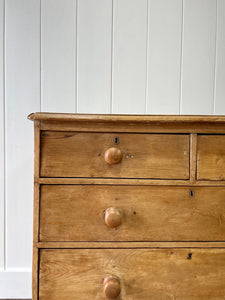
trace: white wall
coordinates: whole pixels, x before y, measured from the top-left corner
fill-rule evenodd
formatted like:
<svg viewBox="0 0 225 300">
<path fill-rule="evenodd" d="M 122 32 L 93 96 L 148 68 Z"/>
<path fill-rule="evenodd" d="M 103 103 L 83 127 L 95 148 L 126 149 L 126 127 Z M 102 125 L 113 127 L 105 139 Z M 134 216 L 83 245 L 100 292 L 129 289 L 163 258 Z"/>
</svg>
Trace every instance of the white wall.
<svg viewBox="0 0 225 300">
<path fill-rule="evenodd" d="M 225 114 L 225 0 L 66 0 L 0 0 L 0 298 L 15 297 L 31 297 L 32 219 L 33 143 L 33 124 L 26 119 L 28 114 L 35 111 L 65 112 L 153 114 Z"/>
</svg>

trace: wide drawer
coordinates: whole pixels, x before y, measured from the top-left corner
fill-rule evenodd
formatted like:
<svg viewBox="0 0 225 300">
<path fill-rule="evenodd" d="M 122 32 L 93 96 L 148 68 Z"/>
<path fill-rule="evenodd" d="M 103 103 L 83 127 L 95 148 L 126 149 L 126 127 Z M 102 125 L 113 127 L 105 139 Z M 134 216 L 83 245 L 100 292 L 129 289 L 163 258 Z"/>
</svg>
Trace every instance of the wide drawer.
<svg viewBox="0 0 225 300">
<path fill-rule="evenodd" d="M 189 179 L 189 135 L 171 134 L 138 134 L 116 133 L 89 133 L 42 131 L 41 136 L 41 144 L 40 173 L 41 177 L 96 177 L 131 178 L 178 179 Z"/>
<path fill-rule="evenodd" d="M 98 299 L 110 299 L 105 295 L 114 296 L 120 293 L 120 296 L 113 299 L 134 300 L 167 300 L 173 299 L 180 300 L 209 299 L 218 300 L 225 299 L 225 249 L 180 249 L 84 249 L 40 250 L 40 257 L 39 286 L 39 300 L 60 299 L 66 300 L 77 299 L 81 300 Z"/>
<path fill-rule="evenodd" d="M 43 185 L 41 188 L 40 211 L 40 241 L 225 241 L 225 188 L 221 187 L 177 187 L 155 186 L 121 186 L 99 185 Z"/>
<path fill-rule="evenodd" d="M 199 135 L 197 145 L 197 179 L 202 180 L 225 180 L 225 135 Z"/>
</svg>

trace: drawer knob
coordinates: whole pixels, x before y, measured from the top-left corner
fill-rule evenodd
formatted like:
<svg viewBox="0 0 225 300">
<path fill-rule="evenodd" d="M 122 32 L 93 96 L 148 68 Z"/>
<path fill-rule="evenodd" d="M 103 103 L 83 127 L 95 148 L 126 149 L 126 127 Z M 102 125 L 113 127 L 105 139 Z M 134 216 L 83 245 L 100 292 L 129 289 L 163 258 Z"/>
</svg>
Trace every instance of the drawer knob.
<svg viewBox="0 0 225 300">
<path fill-rule="evenodd" d="M 123 156 L 121 150 L 115 147 L 111 147 L 113 148 L 109 148 L 105 153 L 105 160 L 107 163 L 112 165 L 113 164 L 117 164 L 121 162 Z"/>
<path fill-rule="evenodd" d="M 106 296 L 107 297 L 111 299 L 117 298 L 120 294 L 121 292 L 121 288 L 119 279 L 115 276 L 109 276 L 104 279 L 104 292 Z"/>
<path fill-rule="evenodd" d="M 118 209 L 111 207 L 112 208 L 108 208 L 105 212 L 105 222 L 107 226 L 111 228 L 115 228 L 121 225 L 122 221 L 122 215 L 120 211 Z"/>
</svg>

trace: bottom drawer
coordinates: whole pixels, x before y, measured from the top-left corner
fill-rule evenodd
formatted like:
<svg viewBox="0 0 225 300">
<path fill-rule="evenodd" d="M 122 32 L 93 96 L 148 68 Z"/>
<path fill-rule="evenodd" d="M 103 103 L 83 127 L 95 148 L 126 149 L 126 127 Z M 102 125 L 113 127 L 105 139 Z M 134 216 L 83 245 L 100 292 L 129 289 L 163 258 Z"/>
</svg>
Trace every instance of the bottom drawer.
<svg viewBox="0 0 225 300">
<path fill-rule="evenodd" d="M 46 249 L 40 250 L 39 293 L 39 299 L 42 300 L 52 299 L 56 300 L 89 299 L 107 299 L 146 300 L 154 299 L 167 300 L 174 299 L 179 300 L 216 299 L 218 300 L 225 299 L 225 249 L 195 249 L 177 248 L 175 249 L 61 249 Z M 118 297 L 115 294 L 121 293 Z"/>
</svg>

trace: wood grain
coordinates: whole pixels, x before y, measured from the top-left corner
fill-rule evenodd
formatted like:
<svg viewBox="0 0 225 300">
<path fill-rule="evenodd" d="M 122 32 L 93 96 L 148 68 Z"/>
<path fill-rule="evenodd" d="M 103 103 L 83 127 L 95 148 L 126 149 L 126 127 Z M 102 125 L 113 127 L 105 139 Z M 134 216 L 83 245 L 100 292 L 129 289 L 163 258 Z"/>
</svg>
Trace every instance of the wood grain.
<svg viewBox="0 0 225 300">
<path fill-rule="evenodd" d="M 191 183 L 194 183 L 196 181 L 197 163 L 197 134 L 191 134 L 190 137 L 190 179 Z"/>
<path fill-rule="evenodd" d="M 198 135 L 197 166 L 197 179 L 202 180 L 225 180 L 225 135 Z"/>
<path fill-rule="evenodd" d="M 95 185 L 93 184 L 100 185 L 98 184 L 111 185 L 131 185 L 158 186 L 191 186 L 189 187 L 196 186 L 225 186 L 225 181 L 220 181 L 200 180 L 191 182 L 191 180 L 163 180 L 141 179 L 128 179 L 110 178 L 110 180 L 107 178 L 39 178 L 38 182 L 41 184 L 75 184 L 75 185 L 79 184 L 81 185 L 86 184 Z"/>
<path fill-rule="evenodd" d="M 61 122 L 57 121 L 41 121 L 41 130 L 66 131 L 77 131 L 84 132 L 88 131 L 95 132 L 118 132 L 141 133 L 204 133 L 208 133 L 225 134 L 225 124 L 222 122 L 215 122 L 212 126 L 212 122 L 177 122 L 172 123 L 171 121 L 165 122 L 156 121 L 150 122 L 118 122 L 107 122 L 101 121 L 93 123 L 88 121 L 65 121 Z"/>
<path fill-rule="evenodd" d="M 40 186 L 38 180 L 39 180 L 40 166 L 40 121 L 35 121 L 34 124 L 34 186 L 33 215 L 33 241 L 37 243 L 39 236 L 39 196 Z"/>
<path fill-rule="evenodd" d="M 120 279 L 121 287 L 121 294 L 118 299 L 136 300 L 137 299 L 148 300 L 152 299 L 156 300 L 167 299 L 185 300 L 212 299 L 224 299 L 225 289 L 225 250 L 223 249 L 120 249 L 94 249 L 70 250 L 66 249 L 56 250 L 45 250 L 40 250 L 40 285 L 39 300 L 56 299 L 54 300 L 62 299 L 67 300 L 78 297 L 83 300 L 94 299 L 105 299 L 103 288 L 103 284 L 104 278 L 110 275 L 116 276 Z"/>
<path fill-rule="evenodd" d="M 37 248 L 52 249 L 63 248 L 63 249 L 67 248 L 74 249 L 98 249 L 102 248 L 107 249 L 112 249 L 116 248 L 121 249 L 134 248 L 136 249 L 141 248 L 143 249 L 148 248 L 152 248 L 156 249 L 159 248 L 163 249 L 170 248 L 206 248 L 204 249 L 211 248 L 225 248 L 225 242 L 39 242 L 34 244 Z"/>
<path fill-rule="evenodd" d="M 40 121 L 36 120 L 35 122 L 34 120 L 34 181 L 37 181 L 39 179 L 40 175 Z"/>
<path fill-rule="evenodd" d="M 41 133 L 41 177 L 101 177 L 124 178 L 144 178 L 177 179 L 189 179 L 189 136 L 187 135 L 128 134 L 116 133 L 102 133 L 54 132 L 49 131 Z M 112 166 L 106 163 L 104 156 L 106 151 L 110 148 L 115 146 L 120 149 L 124 155 L 121 163 Z M 120 142 L 116 146 L 114 140 L 116 136 Z"/>
<path fill-rule="evenodd" d="M 192 188 L 186 187 L 156 187 L 134 186 L 108 186 L 100 185 L 96 186 L 86 185 L 81 186 L 63 185 L 43 185 L 41 189 L 40 230 L 40 241 L 225 241 L 225 203 L 224 198 L 225 188 L 209 187 L 196 187 Z M 122 214 L 122 224 L 116 229 L 108 228 L 105 223 L 104 216 L 105 210 L 110 207 L 116 207 Z"/>
<path fill-rule="evenodd" d="M 39 299 L 38 294 L 39 288 L 38 284 L 39 272 L 39 249 L 35 246 L 33 246 L 32 266 L 32 300 L 37 300 Z"/>
<path fill-rule="evenodd" d="M 107 299 L 104 295 L 104 279 L 112 275 L 118 277 L 121 288 L 121 294 L 117 299 L 137 300 L 136 299 L 216 300 L 224 299 L 225 260 L 225 182 L 221 176 L 218 180 L 211 179 L 217 171 L 222 172 L 224 151 L 223 135 L 203 135 L 199 133 L 225 133 L 225 117 L 176 116 L 131 116 L 52 114 L 39 113 L 28 117 L 35 121 L 35 146 L 34 226 L 33 283 L 33 295 L 34 300 L 63 299 Z M 112 147 L 121 150 L 123 155 L 121 163 L 113 154 L 109 162 L 118 162 L 112 166 L 105 161 L 105 152 Z M 208 179 L 202 179 L 195 175 L 203 171 L 207 168 Z M 109 223 L 106 211 L 113 211 L 113 224 Z M 203 140 L 214 136 L 218 140 Z M 40 234 L 39 231 L 39 211 L 40 213 Z M 117 219 L 115 227 L 115 211 Z"/>
<path fill-rule="evenodd" d="M 212 124 L 219 123 L 225 123 L 225 116 L 196 115 L 137 115 L 131 114 L 133 115 L 125 114 L 82 114 L 60 113 L 56 113 L 39 112 L 35 113 L 28 114 L 28 119 L 32 120 L 53 121 L 64 121 L 62 122 L 68 121 L 72 122 L 73 121 L 88 121 L 92 123 L 104 121 L 102 122 L 117 122 L 121 123 L 124 122 L 136 124 L 139 123 L 145 123 L 145 124 L 157 122 L 164 123 L 173 123 L 177 124 L 182 123 L 214 123 Z"/>
</svg>

